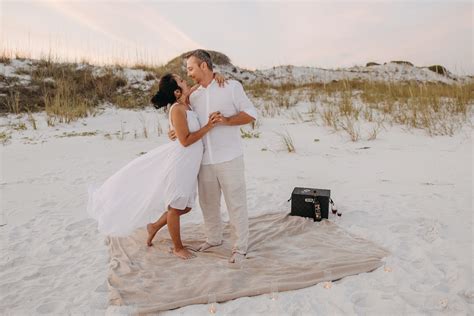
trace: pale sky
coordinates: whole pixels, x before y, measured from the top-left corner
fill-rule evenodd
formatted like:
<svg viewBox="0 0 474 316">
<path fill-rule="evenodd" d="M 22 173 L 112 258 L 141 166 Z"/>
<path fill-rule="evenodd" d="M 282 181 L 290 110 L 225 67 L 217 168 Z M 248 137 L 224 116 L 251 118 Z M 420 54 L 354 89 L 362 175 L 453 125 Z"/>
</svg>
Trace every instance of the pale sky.
<svg viewBox="0 0 474 316">
<path fill-rule="evenodd" d="M 84 58 L 94 63 L 132 63 L 141 62 L 161 64 L 186 51 L 197 48 L 217 50 L 229 56 L 235 65 L 252 69 L 259 69 L 286 64 L 332 68 L 362 65 L 370 61 L 382 63 L 392 60 L 407 60 L 418 66 L 441 64 L 457 74 L 474 74 L 473 41 L 473 2 L 412 0 L 408 1 L 302 1 L 298 2 L 282 1 L 210 1 L 204 2 L 160 1 L 11 1 L 0 0 L 1 38 L 2 51 L 13 52 L 17 51 L 35 58 L 49 53 L 62 59 L 77 60 Z"/>
</svg>

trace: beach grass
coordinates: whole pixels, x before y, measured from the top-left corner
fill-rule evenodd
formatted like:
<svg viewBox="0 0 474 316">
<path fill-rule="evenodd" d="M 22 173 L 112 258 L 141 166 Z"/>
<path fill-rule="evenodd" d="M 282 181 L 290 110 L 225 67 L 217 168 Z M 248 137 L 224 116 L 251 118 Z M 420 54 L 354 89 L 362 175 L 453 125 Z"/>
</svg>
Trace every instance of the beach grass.
<svg viewBox="0 0 474 316">
<path fill-rule="evenodd" d="M 292 107 L 302 100 L 311 103 L 308 112 L 312 119 L 336 130 L 344 130 L 349 134 L 352 140 L 360 140 L 355 123 L 364 121 L 381 123 L 400 124 L 410 129 L 414 128 L 425 130 L 430 135 L 453 135 L 465 124 L 469 124 L 474 102 L 474 83 L 450 84 L 411 81 L 407 82 L 380 82 L 353 80 L 343 80 L 326 83 L 308 83 L 299 85 L 291 84 L 276 85 L 260 83 L 246 86 L 246 90 L 259 105 L 263 116 L 272 117 L 281 113 L 279 109 L 292 111 Z M 370 139 L 374 139 L 380 127 L 371 133 Z M 289 102 L 293 97 L 297 102 Z M 295 116 L 293 111 L 293 120 L 298 121 Z"/>
<path fill-rule="evenodd" d="M 360 139 L 357 125 L 365 121 L 380 124 L 399 124 L 411 129 L 423 129 L 430 135 L 454 135 L 464 124 L 470 124 L 474 100 L 474 82 L 468 82 L 450 84 L 414 81 L 404 81 L 335 80 L 326 83 L 314 82 L 301 84 L 293 83 L 276 84 L 261 81 L 243 85 L 245 90 L 254 102 L 262 117 L 274 117 L 284 114 L 297 123 L 312 121 L 339 130 L 345 130 L 353 141 Z M 150 105 L 149 101 L 157 89 L 158 79 L 164 74 L 170 72 L 185 76 L 182 58 L 176 58 L 165 65 L 138 63 L 128 67 L 132 69 L 140 69 L 146 72 L 145 81 L 152 81 L 144 91 L 129 83 L 124 73 L 125 65 L 119 64 L 98 67 L 91 65 L 85 60 L 78 63 L 61 62 L 50 54 L 39 60 L 31 60 L 32 67 L 16 68 L 17 75 L 29 77 L 27 84 L 17 77 L 6 77 L 0 74 L 0 113 L 30 113 L 40 111 L 46 111 L 48 126 L 54 126 L 58 123 L 68 123 L 94 114 L 97 106 L 107 103 L 123 108 L 132 109 L 140 109 Z M 5 52 L 0 54 L 0 63 L 9 64 L 15 59 L 25 60 L 27 56 Z M 293 108 L 302 102 L 310 103 L 308 110 L 309 120 Z M 367 138 L 374 139 L 381 128 L 375 128 Z M 149 133 L 144 128 L 143 134 L 146 138 Z M 35 128 L 36 122 L 31 121 L 31 125 Z M 162 132 L 157 126 L 158 135 Z"/>
</svg>

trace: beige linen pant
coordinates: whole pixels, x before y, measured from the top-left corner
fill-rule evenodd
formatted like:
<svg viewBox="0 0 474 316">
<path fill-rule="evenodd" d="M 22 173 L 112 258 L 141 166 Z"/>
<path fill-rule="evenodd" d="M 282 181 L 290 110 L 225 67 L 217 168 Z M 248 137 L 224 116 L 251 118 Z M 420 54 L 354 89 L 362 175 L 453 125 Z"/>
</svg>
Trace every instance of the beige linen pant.
<svg viewBox="0 0 474 316">
<path fill-rule="evenodd" d="M 240 156 L 230 161 L 216 164 L 206 165 L 201 165 L 198 177 L 198 187 L 200 204 L 203 214 L 206 237 L 208 243 L 214 245 L 218 244 L 222 241 L 223 225 L 220 213 L 220 208 L 221 192 L 223 193 L 229 214 L 229 218 L 231 230 L 231 236 L 233 243 L 232 251 L 237 253 L 246 254 L 248 245 L 248 236 L 249 232 L 245 177 L 243 156 Z"/>
</svg>

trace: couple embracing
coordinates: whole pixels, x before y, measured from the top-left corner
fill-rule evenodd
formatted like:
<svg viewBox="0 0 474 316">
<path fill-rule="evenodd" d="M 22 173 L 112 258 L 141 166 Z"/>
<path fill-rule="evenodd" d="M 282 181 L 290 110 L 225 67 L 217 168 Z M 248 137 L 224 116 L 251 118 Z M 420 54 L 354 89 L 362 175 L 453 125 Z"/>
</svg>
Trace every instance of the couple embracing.
<svg viewBox="0 0 474 316">
<path fill-rule="evenodd" d="M 87 208 L 90 215 L 98 221 L 99 231 L 112 236 L 120 236 L 127 235 L 137 228 L 146 226 L 148 233 L 147 245 L 151 246 L 155 234 L 163 227 L 167 225 L 174 246 L 173 253 L 183 259 L 189 259 L 195 256 L 191 251 L 183 246 L 180 234 L 180 216 L 186 214 L 194 207 L 197 193 L 203 214 L 206 240 L 197 250 L 202 251 L 222 244 L 223 225 L 220 213 L 220 202 L 222 194 L 228 209 L 233 242 L 232 252 L 228 261 L 234 263 L 242 261 L 247 253 L 249 231 L 242 141 L 239 126 L 250 123 L 257 118 L 257 111 L 245 93 L 241 84 L 233 80 L 224 81 L 223 77 L 214 73 L 211 57 L 207 51 L 199 49 L 186 54 L 186 67 L 188 76 L 196 82 L 196 86 L 189 88 L 185 80 L 174 74 L 167 74 L 160 79 L 159 90 L 151 100 L 157 109 L 171 105 L 169 112 L 170 131 L 168 135 L 174 141 L 158 147 L 132 161 L 111 176 L 97 189 L 89 189 L 89 200 Z"/>
</svg>

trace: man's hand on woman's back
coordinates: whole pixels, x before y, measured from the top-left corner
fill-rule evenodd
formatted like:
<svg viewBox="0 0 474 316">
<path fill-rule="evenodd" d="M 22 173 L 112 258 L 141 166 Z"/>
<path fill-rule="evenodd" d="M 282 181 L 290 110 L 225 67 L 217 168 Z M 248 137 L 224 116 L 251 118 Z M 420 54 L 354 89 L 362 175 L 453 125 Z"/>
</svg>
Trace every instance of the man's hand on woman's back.
<svg viewBox="0 0 474 316">
<path fill-rule="evenodd" d="M 168 132 L 168 136 L 170 140 L 175 141 L 177 138 L 176 134 L 174 130 L 169 130 Z"/>
</svg>

